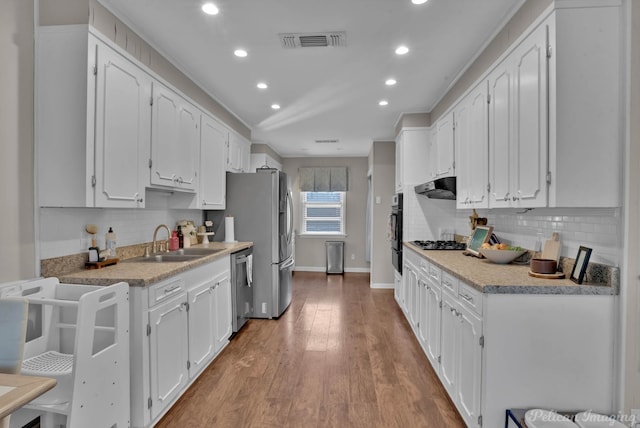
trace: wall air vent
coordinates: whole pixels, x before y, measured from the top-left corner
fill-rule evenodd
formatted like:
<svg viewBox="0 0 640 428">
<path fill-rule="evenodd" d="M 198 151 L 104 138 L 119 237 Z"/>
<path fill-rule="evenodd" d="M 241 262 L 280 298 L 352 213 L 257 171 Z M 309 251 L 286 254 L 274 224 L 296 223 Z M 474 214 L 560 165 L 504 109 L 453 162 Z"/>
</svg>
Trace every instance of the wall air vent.
<svg viewBox="0 0 640 428">
<path fill-rule="evenodd" d="M 320 144 L 336 144 L 340 141 L 337 139 L 318 139 L 320 140 L 315 140 L 315 143 Z"/>
<path fill-rule="evenodd" d="M 346 32 L 329 32 L 327 33 L 282 33 L 278 34 L 282 47 L 287 49 L 294 48 L 321 47 L 346 47 Z"/>
</svg>

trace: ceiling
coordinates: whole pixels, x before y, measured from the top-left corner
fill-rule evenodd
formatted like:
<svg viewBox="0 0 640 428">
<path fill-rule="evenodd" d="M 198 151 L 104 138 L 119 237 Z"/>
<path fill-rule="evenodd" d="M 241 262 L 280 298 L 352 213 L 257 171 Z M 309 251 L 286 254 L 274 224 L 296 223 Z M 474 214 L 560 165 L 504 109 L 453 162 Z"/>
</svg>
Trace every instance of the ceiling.
<svg viewBox="0 0 640 428">
<path fill-rule="evenodd" d="M 267 144 L 283 157 L 314 156 L 368 156 L 372 141 L 394 140 L 394 126 L 402 113 L 429 112 L 470 62 L 499 28 L 522 4 L 524 0 L 432 0 L 417 6 L 406 0 L 213 0 L 220 12 L 212 17 L 200 11 L 204 0 L 99 0 L 108 8 L 251 129 L 253 143 Z M 278 33 L 313 33 L 331 31 L 346 31 L 346 46 L 284 49 L 279 41 Z M 401 57 L 393 52 L 401 43 L 411 50 Z M 246 58 L 237 58 L 233 53 L 239 47 L 249 52 Z M 395 86 L 384 85 L 388 77 L 398 80 Z M 257 89 L 256 84 L 262 81 L 270 86 L 266 89 Z M 316 143 L 316 140 L 338 140 L 338 143 Z M 388 105 L 382 108 L 377 102 L 388 100 Z M 282 107 L 278 110 L 270 108 L 275 102 Z"/>
</svg>

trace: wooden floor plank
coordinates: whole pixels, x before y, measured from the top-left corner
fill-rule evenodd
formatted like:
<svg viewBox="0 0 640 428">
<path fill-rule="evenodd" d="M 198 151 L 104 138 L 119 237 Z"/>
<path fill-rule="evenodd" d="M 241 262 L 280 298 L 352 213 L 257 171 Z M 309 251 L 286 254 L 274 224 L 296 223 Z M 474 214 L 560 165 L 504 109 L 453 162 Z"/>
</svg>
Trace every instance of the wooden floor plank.
<svg viewBox="0 0 640 428">
<path fill-rule="evenodd" d="M 370 289 L 368 274 L 327 275 L 323 273 L 295 272 L 292 304 L 278 320 L 250 320 L 247 324 L 156 426 L 161 428 L 186 426 L 193 427 L 413 427 L 458 428 L 464 425 L 420 347 L 393 296 L 393 291 Z"/>
</svg>

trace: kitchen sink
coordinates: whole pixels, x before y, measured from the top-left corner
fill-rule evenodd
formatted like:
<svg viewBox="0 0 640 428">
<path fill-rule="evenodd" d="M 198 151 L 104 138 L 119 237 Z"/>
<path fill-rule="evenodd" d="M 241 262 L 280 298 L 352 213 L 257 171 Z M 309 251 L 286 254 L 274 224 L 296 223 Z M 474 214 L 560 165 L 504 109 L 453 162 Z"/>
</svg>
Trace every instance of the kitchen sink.
<svg viewBox="0 0 640 428">
<path fill-rule="evenodd" d="M 129 259 L 122 261 L 125 262 L 147 262 L 151 263 L 174 262 L 184 262 L 196 260 L 205 256 L 206 255 L 190 254 L 177 254 L 164 253 L 152 255 L 148 257 L 142 256 Z"/>
<path fill-rule="evenodd" d="M 186 248 L 178 250 L 174 253 L 183 254 L 186 256 L 191 255 L 205 256 L 217 253 L 221 251 L 223 251 L 223 249 L 195 248 Z"/>
</svg>

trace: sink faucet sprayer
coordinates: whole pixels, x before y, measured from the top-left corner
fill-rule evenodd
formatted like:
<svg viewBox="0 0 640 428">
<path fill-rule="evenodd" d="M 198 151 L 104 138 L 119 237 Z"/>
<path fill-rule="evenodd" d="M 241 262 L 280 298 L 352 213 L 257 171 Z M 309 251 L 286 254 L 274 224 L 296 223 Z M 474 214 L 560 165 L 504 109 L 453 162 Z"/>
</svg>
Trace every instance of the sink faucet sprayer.
<svg viewBox="0 0 640 428">
<path fill-rule="evenodd" d="M 171 232 L 168 226 L 164 224 L 159 224 L 156 228 L 153 235 L 152 250 L 153 254 L 157 252 L 157 242 L 156 244 L 157 235 L 158 231 L 162 228 L 166 229 L 167 233 L 167 243 L 171 236 Z M 168 243 L 166 246 L 165 244 L 166 250 L 166 252 L 169 252 L 168 247 Z"/>
</svg>

